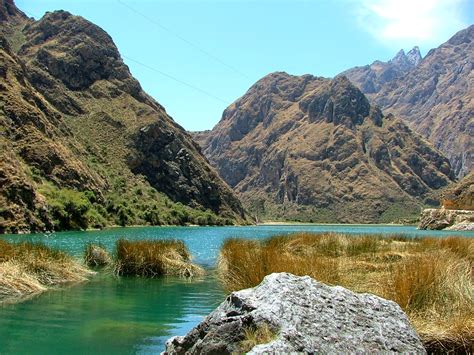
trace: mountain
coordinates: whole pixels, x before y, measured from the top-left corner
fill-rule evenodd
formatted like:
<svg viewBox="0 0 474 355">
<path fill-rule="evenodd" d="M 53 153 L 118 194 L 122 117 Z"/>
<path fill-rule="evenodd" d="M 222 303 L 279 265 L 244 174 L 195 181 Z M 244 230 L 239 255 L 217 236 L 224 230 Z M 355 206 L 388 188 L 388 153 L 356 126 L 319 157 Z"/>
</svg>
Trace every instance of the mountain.
<svg viewBox="0 0 474 355">
<path fill-rule="evenodd" d="M 376 70 L 369 67 L 355 68 L 343 73 L 368 96 L 371 101 L 388 113 L 392 113 L 407 122 L 411 128 L 425 137 L 448 157 L 457 177 L 461 178 L 474 169 L 474 25 L 471 26 L 457 33 L 449 40 L 437 48 L 432 50 L 416 65 L 406 71 L 398 71 L 396 75 L 375 75 Z"/>
<path fill-rule="evenodd" d="M 370 65 L 352 68 L 340 74 L 340 75 L 345 76 L 358 87 L 370 98 L 377 93 L 386 85 L 402 77 L 408 72 L 419 64 L 422 58 L 418 47 L 415 47 L 406 54 L 402 48 L 393 59 L 387 62 L 376 61 Z"/>
<path fill-rule="evenodd" d="M 376 107 L 372 106 L 362 92 L 343 77 L 328 79 L 309 75 L 295 76 L 281 72 L 268 75 L 251 87 L 246 94 L 227 108 L 218 124 L 210 132 L 197 134 L 205 153 L 224 179 L 240 196 L 245 206 L 261 218 L 294 219 L 303 221 L 367 223 L 372 222 L 385 222 L 418 215 L 422 204 L 435 204 L 434 191 L 451 183 L 451 173 L 449 161 L 420 136 L 412 132 L 403 121 L 391 115 L 385 115 Z"/>
<path fill-rule="evenodd" d="M 48 13 L 38 21 L 29 20 L 10 0 L 0 0 L 1 33 L 0 42 L 0 123 L 1 164 L 0 169 L 0 232 L 11 232 L 73 229 L 118 224 L 224 224 L 245 222 L 246 216 L 239 201 L 231 190 L 218 176 L 189 135 L 168 115 L 163 107 L 143 91 L 137 80 L 133 78 L 109 35 L 91 22 L 64 11 Z"/>
</svg>

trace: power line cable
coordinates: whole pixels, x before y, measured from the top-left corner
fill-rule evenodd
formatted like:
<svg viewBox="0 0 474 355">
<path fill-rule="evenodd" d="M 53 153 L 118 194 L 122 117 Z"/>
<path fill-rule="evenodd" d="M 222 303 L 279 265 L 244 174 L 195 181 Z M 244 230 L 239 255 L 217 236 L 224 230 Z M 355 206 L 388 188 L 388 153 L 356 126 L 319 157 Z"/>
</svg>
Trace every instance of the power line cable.
<svg viewBox="0 0 474 355">
<path fill-rule="evenodd" d="M 231 104 L 228 101 L 218 97 L 206 91 L 186 82 L 173 76 L 155 68 L 122 54 L 122 57 L 141 66 L 157 73 L 168 78 L 177 82 L 194 90 L 223 103 L 227 105 Z"/>
<path fill-rule="evenodd" d="M 194 90 L 223 103 L 229 106 L 230 102 L 225 100 L 214 95 L 206 91 L 184 81 L 162 71 L 145 64 L 125 55 L 122 54 L 122 57 L 141 66 L 157 73 L 168 78 L 177 82 Z M 24 13 L 29 16 L 36 19 L 41 17 L 32 16 L 33 14 L 29 12 L 23 10 Z"/>
<path fill-rule="evenodd" d="M 208 51 L 202 48 L 196 44 L 183 37 L 174 31 L 167 27 L 163 25 L 159 22 L 142 13 L 138 11 L 134 8 L 128 5 L 121 0 L 117 0 L 118 3 L 127 8 L 131 11 L 140 16 L 144 18 L 148 21 L 154 24 L 163 30 L 167 32 L 200 52 L 217 62 L 238 74 L 248 79 L 249 77 L 245 74 L 233 66 L 224 62 L 224 61 L 220 59 Z"/>
</svg>

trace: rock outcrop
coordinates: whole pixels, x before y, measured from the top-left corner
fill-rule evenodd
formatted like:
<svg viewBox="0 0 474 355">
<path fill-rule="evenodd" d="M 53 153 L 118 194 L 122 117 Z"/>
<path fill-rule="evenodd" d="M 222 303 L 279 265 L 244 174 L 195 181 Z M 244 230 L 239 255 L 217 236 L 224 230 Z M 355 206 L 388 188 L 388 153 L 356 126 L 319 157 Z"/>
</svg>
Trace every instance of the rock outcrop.
<svg viewBox="0 0 474 355">
<path fill-rule="evenodd" d="M 55 229 L 84 228 L 88 226 L 115 224 L 168 224 L 199 223 L 206 224 L 243 222 L 246 218 L 239 200 L 211 167 L 192 138 L 169 116 L 161 105 L 143 91 L 137 80 L 131 75 L 111 37 L 99 27 L 84 19 L 64 11 L 48 13 L 38 21 L 29 20 L 10 0 L 0 0 L 0 75 L 2 79 L 0 86 L 0 138 L 2 161 L 0 196 L 0 232 L 38 231 Z"/>
<path fill-rule="evenodd" d="M 451 172 L 448 160 L 421 137 L 413 132 L 399 119 L 391 115 L 385 115 L 376 107 L 371 105 L 364 94 L 343 77 L 328 79 L 309 75 L 295 76 L 280 72 L 268 75 L 251 87 L 248 92 L 225 110 L 221 120 L 212 131 L 194 135 L 203 145 L 203 151 L 227 183 L 237 192 L 248 209 L 260 218 L 276 218 L 320 222 L 366 223 L 385 222 L 417 216 L 424 204 L 437 205 L 433 192 L 451 183 Z"/>
<path fill-rule="evenodd" d="M 426 209 L 422 212 L 418 228 L 420 229 L 437 230 L 441 230 L 445 229 L 450 230 L 474 230 L 474 211 L 464 210 L 451 210 L 442 208 L 440 209 Z"/>
<path fill-rule="evenodd" d="M 362 91 L 368 95 L 369 99 L 387 113 L 392 113 L 407 122 L 409 126 L 426 138 L 449 158 L 457 177 L 461 178 L 474 169 L 474 25 L 457 33 L 449 40 L 437 48 L 433 49 L 416 65 L 405 67 L 409 70 L 392 70 L 390 63 L 376 62 L 370 66 L 351 69 L 343 73 L 349 77 Z"/>
<path fill-rule="evenodd" d="M 442 209 L 428 209 L 424 210 L 420 218 L 419 228 L 424 229 L 439 230 L 443 229 L 454 230 L 474 230 L 474 171 L 457 183 L 453 184 L 442 193 Z"/>
<path fill-rule="evenodd" d="M 275 333 L 274 339 L 268 343 L 255 346 L 249 353 L 254 354 L 285 353 L 378 353 L 382 352 L 399 353 L 426 353 L 425 349 L 401 308 L 396 303 L 368 294 L 356 294 L 340 286 L 330 287 L 316 281 L 307 276 L 299 277 L 285 273 L 268 275 L 258 287 L 232 293 L 224 302 L 187 335 L 173 338 L 167 341 L 165 354 L 228 354 L 240 352 L 240 345 L 245 337 L 245 330 L 267 326 Z"/>
</svg>

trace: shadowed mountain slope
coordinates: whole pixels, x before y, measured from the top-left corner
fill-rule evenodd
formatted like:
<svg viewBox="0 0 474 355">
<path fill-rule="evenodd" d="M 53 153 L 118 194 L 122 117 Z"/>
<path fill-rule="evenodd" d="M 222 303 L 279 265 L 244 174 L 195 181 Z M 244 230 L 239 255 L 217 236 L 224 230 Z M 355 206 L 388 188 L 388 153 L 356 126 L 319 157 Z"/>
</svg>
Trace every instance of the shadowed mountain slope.
<svg viewBox="0 0 474 355">
<path fill-rule="evenodd" d="M 469 210 L 474 211 L 474 173 L 473 171 L 458 182 L 449 186 L 442 194 L 443 203 L 443 207 L 447 209 L 462 210 Z"/>
</svg>

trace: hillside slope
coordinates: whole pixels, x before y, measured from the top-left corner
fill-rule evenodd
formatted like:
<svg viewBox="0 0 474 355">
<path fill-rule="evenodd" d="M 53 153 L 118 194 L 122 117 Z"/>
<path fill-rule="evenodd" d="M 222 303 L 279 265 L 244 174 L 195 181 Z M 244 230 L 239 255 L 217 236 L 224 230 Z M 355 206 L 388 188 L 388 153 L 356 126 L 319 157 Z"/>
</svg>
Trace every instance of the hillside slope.
<svg viewBox="0 0 474 355">
<path fill-rule="evenodd" d="M 309 75 L 293 76 L 283 73 L 273 73 L 260 80 L 242 97 L 226 109 L 221 120 L 211 132 L 198 134 L 205 153 L 221 175 L 239 195 L 247 207 L 260 218 L 295 219 L 305 221 L 336 222 L 386 222 L 417 215 L 422 205 L 436 203 L 432 197 L 433 191 L 450 183 L 451 172 L 449 162 L 425 140 L 413 132 L 400 120 L 390 115 L 384 116 L 380 110 L 370 105 L 366 97 L 343 76 L 332 80 Z"/>
<path fill-rule="evenodd" d="M 372 81 L 373 74 L 370 70 L 362 71 L 358 67 L 342 73 L 349 77 L 364 93 L 368 94 L 369 99 L 387 113 L 392 113 L 407 122 L 411 128 L 426 138 L 449 158 L 456 176 L 461 178 L 473 170 L 474 164 L 474 25 L 457 33 L 449 40 L 437 48 L 430 51 L 418 64 L 405 72 L 376 81 L 377 85 L 376 91 L 369 85 Z"/>
<path fill-rule="evenodd" d="M 0 174 L 0 232 L 9 232 L 96 227 L 113 224 L 217 224 L 243 222 L 246 218 L 240 203 L 231 190 L 218 176 L 189 135 L 167 115 L 165 109 L 142 90 L 139 83 L 133 78 L 109 35 L 98 27 L 84 19 L 62 11 L 48 13 L 38 21 L 29 20 L 16 8 L 11 0 L 0 0 L 1 26 L 0 75 L 3 79 L 0 88 L 1 105 L 0 110 L 2 156 Z"/>
</svg>

